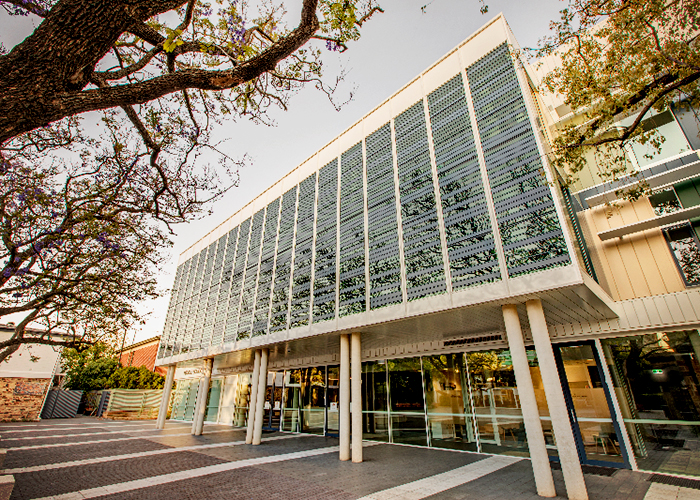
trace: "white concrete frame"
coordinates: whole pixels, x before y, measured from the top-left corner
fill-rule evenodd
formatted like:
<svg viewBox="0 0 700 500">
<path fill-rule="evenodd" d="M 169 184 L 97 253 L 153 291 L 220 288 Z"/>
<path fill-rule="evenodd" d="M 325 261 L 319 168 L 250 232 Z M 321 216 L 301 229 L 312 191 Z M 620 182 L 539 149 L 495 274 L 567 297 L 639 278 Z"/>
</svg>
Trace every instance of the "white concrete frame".
<svg viewBox="0 0 700 500">
<path fill-rule="evenodd" d="M 555 497 L 556 493 L 536 399 L 516 304 L 502 305 L 502 308 L 513 368 L 516 378 L 517 389 L 524 422 L 530 456 L 538 495 L 545 497 Z"/>
<path fill-rule="evenodd" d="M 257 405 L 257 397 L 258 393 L 257 389 L 260 376 L 261 355 L 261 350 L 257 349 L 254 356 L 254 365 L 251 383 L 251 388 L 247 423 L 246 444 L 252 444 L 253 440 L 255 421 L 255 416 Z"/>
<path fill-rule="evenodd" d="M 339 398 L 340 399 L 339 418 L 339 448 L 340 446 L 339 459 L 343 461 L 351 460 L 350 425 L 350 370 L 350 336 L 346 334 L 340 334 L 340 341 Z"/>
<path fill-rule="evenodd" d="M 526 308 L 536 352 L 549 411 L 567 491 L 567 495 L 570 500 L 588 500 L 587 490 L 583 475 L 579 456 L 556 363 L 541 301 L 537 298 L 526 301 Z"/>
<path fill-rule="evenodd" d="M 175 365 L 168 366 L 164 384 L 162 397 L 158 415 L 156 422 L 156 429 L 162 429 L 164 428 L 170 401 L 175 372 Z"/>
</svg>

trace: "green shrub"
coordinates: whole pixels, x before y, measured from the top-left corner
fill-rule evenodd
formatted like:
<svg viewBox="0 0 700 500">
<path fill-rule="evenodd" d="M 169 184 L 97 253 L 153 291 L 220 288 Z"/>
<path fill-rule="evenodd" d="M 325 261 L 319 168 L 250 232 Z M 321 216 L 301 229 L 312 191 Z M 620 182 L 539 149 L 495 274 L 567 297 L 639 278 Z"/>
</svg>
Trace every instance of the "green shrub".
<svg viewBox="0 0 700 500">
<path fill-rule="evenodd" d="M 164 384 L 164 377 L 149 370 L 144 366 L 138 367 L 128 366 L 130 367 L 121 367 L 115 370 L 108 379 L 106 387 L 110 389 L 162 389 Z"/>
</svg>

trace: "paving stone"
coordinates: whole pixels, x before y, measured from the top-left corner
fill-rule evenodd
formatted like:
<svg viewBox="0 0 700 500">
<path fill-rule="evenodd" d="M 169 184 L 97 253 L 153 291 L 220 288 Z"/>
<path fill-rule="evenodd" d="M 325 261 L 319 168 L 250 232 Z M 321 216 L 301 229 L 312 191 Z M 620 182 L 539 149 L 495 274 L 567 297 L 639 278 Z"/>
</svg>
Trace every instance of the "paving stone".
<svg viewBox="0 0 700 500">
<path fill-rule="evenodd" d="M 8 469 L 82 460 L 93 458 L 170 448 L 166 445 L 144 439 L 139 439 L 120 442 L 102 443 L 91 445 L 25 450 L 11 450 L 7 455 L 4 467 Z"/>
<path fill-rule="evenodd" d="M 17 500 L 43 497 L 118 483 L 221 463 L 218 459 L 191 452 L 180 452 L 171 454 L 138 458 L 66 468 L 19 474 L 15 474 L 16 484 L 20 486 L 21 496 L 13 494 L 12 499 Z"/>
<path fill-rule="evenodd" d="M 365 444 L 363 463 L 339 462 L 337 451 L 310 456 L 260 463 L 261 459 L 337 446 L 337 438 L 265 432 L 261 446 L 242 445 L 200 450 L 184 451 L 33 472 L 15 474 L 16 482 L 11 499 L 24 500 L 92 489 L 124 482 L 147 479 L 138 489 L 100 497 L 104 499 L 175 500 L 263 499 L 268 500 L 353 500 L 371 494 L 388 490 L 447 472 L 487 459 L 491 455 L 385 444 Z M 88 435 L 57 438 L 58 442 L 87 442 L 83 445 L 8 451 L 5 468 L 17 468 L 181 447 L 245 441 L 245 430 L 215 425 L 207 425 L 202 436 L 188 435 L 189 426 L 166 424 L 166 430 L 152 434 L 133 431 L 148 427 L 132 427 L 133 421 L 127 423 L 115 422 L 101 426 L 116 434 L 100 434 L 93 423 L 101 422 L 96 419 L 81 418 L 71 421 L 70 425 L 83 424 Z M 523 460 L 474 480 L 431 496 L 421 497 L 420 484 L 399 491 L 409 491 L 417 497 L 438 500 L 538 500 L 530 461 Z M 650 486 L 646 474 L 619 469 L 612 477 L 585 475 L 590 500 L 643 500 Z M 182 475 L 161 477 L 159 484 L 149 487 L 149 478 L 175 473 L 211 466 L 230 464 L 249 459 L 256 461 L 241 468 L 182 479 Z M 55 439 L 17 440 L 3 438 L 0 447 L 52 444 Z M 41 424 L 20 435 L 24 437 L 52 435 L 46 425 Z M 561 471 L 552 471 L 559 498 L 564 498 L 565 488 Z M 135 437 L 126 441 L 92 444 L 87 441 L 117 437 Z M 60 434 L 79 433 L 83 429 L 59 430 Z"/>
</svg>

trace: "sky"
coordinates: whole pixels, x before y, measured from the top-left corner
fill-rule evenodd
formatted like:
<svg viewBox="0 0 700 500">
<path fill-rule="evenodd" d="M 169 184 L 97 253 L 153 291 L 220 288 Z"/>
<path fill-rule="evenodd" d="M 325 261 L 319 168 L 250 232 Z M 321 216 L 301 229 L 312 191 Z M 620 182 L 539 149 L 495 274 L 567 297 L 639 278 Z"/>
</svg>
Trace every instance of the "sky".
<svg viewBox="0 0 700 500">
<path fill-rule="evenodd" d="M 246 153 L 250 158 L 249 165 L 240 171 L 240 183 L 213 205 L 211 215 L 188 224 L 177 227 L 173 246 L 169 253 L 171 263 L 165 265 L 159 280 L 160 287 L 167 291 L 162 298 L 141 305 L 141 310 L 147 314 L 147 323 L 127 334 L 126 344 L 162 334 L 169 298 L 168 291 L 172 285 L 179 255 L 287 173 L 341 133 L 427 68 L 499 13 L 503 13 L 520 45 L 524 47 L 535 47 L 539 39 L 546 35 L 550 23 L 568 3 L 560 0 L 485 0 L 490 12 L 482 16 L 478 0 L 432 0 L 422 12 L 422 8 L 429 0 L 378 0 L 385 12 L 377 14 L 363 26 L 361 40 L 348 44 L 348 50 L 341 54 L 329 52 L 325 60 L 325 78 L 333 83 L 341 67 L 348 74 L 335 99 L 342 103 L 353 90 L 353 99 L 337 111 L 322 92 L 310 87 L 292 97 L 287 111 L 275 110 L 271 113 L 276 126 L 257 125 L 245 120 L 224 124 L 215 131 L 215 137 L 226 140 L 221 147 L 230 156 L 241 157 Z M 0 40 L 8 50 L 31 33 L 39 19 L 10 17 L 3 12 L 0 16 Z M 291 23 L 297 19 L 301 0 L 285 1 Z"/>
</svg>

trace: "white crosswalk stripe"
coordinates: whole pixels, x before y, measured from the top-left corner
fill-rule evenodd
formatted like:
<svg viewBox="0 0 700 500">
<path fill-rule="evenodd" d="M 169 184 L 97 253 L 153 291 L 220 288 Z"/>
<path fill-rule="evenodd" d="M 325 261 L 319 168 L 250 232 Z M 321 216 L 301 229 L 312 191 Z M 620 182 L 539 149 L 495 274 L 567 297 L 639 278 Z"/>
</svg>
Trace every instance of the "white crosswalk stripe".
<svg viewBox="0 0 700 500">
<path fill-rule="evenodd" d="M 186 480 L 247 467 L 297 459 L 311 457 L 340 451 L 338 446 L 334 446 L 277 455 L 242 460 L 203 467 L 130 481 L 58 495 L 40 498 L 35 500 L 80 500 L 121 493 L 171 483 L 177 481 Z"/>
<path fill-rule="evenodd" d="M 486 475 L 497 471 L 522 460 L 521 458 L 502 456 L 493 456 L 447 472 L 431 476 L 392 488 L 379 491 L 363 497 L 358 500 L 419 500 L 475 480 Z"/>
<path fill-rule="evenodd" d="M 235 441 L 231 442 L 217 443 L 202 445 L 197 445 L 154 450 L 127 454 L 93 458 L 68 462 L 62 462 L 37 466 L 26 467 L 11 469 L 5 469 L 2 474 L 17 474 L 42 471 L 63 468 L 122 460 L 187 451 L 194 451 L 243 445 L 246 441 Z M 293 435 L 284 435 L 280 436 L 273 436 L 265 438 L 265 442 L 277 440 L 294 438 L 299 436 Z"/>
<path fill-rule="evenodd" d="M 190 436 L 191 432 L 186 433 L 168 434 L 164 434 L 149 436 L 135 436 L 119 438 L 101 439 L 85 441 L 61 443 L 57 443 L 42 445 L 31 445 L 11 448 L 12 451 L 62 447 L 86 445 L 105 443 L 124 441 L 142 439 L 155 439 L 175 437 L 186 436 Z M 209 434 L 225 432 L 232 432 L 228 429 L 226 430 L 217 430 L 209 431 L 205 434 Z"/>
</svg>

